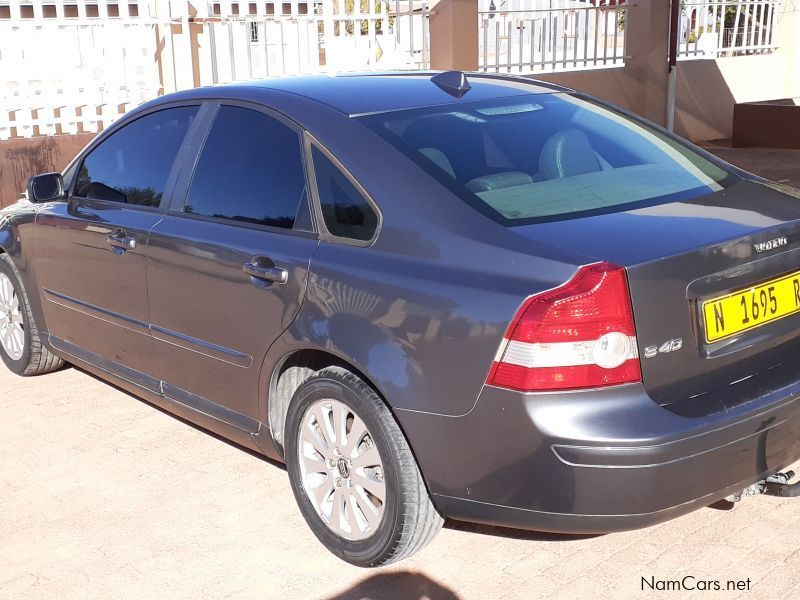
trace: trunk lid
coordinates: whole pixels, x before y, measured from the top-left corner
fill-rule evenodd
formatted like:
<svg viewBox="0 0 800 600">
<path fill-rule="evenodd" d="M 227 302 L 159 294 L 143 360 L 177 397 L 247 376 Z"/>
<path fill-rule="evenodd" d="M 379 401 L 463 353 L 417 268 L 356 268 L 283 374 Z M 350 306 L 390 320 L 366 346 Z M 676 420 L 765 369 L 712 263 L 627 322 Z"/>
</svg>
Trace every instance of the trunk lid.
<svg viewBox="0 0 800 600">
<path fill-rule="evenodd" d="M 790 362 L 800 346 L 800 190 L 745 180 L 726 189 L 689 201 L 675 202 L 598 216 L 517 227 L 512 230 L 537 240 L 626 267 L 631 294 L 644 386 L 655 402 L 687 415 L 707 414 L 749 399 L 767 385 L 780 385 L 782 378 L 796 379 L 800 370 Z M 750 289 L 768 281 L 763 293 Z M 777 283 L 773 281 L 796 272 L 799 278 L 789 277 Z M 721 305 L 715 300 L 726 295 L 730 298 Z M 763 321 L 769 313 L 779 316 Z M 734 334 L 740 327 L 753 327 Z"/>
</svg>

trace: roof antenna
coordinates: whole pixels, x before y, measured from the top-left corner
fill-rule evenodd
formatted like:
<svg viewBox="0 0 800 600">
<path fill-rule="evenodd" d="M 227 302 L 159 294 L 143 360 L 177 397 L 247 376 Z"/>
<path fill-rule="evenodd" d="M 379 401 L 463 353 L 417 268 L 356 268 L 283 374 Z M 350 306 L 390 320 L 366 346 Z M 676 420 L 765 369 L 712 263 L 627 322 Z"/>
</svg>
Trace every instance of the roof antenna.
<svg viewBox="0 0 800 600">
<path fill-rule="evenodd" d="M 457 98 L 464 96 L 471 88 L 465 74 L 460 71 L 446 71 L 433 76 L 430 80 L 441 89 L 447 93 Z"/>
</svg>

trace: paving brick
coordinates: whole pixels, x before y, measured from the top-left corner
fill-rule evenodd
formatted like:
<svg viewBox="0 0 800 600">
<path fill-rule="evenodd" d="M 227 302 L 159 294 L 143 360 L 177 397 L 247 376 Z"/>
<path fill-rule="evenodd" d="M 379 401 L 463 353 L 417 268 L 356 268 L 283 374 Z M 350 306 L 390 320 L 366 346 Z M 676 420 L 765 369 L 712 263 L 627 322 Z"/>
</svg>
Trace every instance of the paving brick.
<svg viewBox="0 0 800 600">
<path fill-rule="evenodd" d="M 0 599 L 19 600 L 65 598 L 204 598 L 421 600 L 565 598 L 708 597 L 702 594 L 647 593 L 641 590 L 641 576 L 669 579 L 688 574 L 722 580 L 751 577 L 753 586 L 742 598 L 799 598 L 800 542 L 792 532 L 800 503 L 776 498 L 747 499 L 730 511 L 705 509 L 648 529 L 602 536 L 561 536 L 450 522 L 431 546 L 402 564 L 370 572 L 347 565 L 326 552 L 301 520 L 284 469 L 209 435 L 73 368 L 39 378 L 19 379 L 0 369 L 3 415 L 0 421 Z M 713 592 L 710 597 L 737 597 Z"/>
</svg>

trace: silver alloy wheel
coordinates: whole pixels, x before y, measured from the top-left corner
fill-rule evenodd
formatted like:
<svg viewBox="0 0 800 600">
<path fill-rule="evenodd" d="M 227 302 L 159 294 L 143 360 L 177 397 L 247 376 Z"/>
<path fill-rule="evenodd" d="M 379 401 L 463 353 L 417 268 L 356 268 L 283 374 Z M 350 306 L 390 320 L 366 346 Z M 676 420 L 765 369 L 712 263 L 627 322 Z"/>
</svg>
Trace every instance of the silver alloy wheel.
<svg viewBox="0 0 800 600">
<path fill-rule="evenodd" d="M 24 328 L 20 302 L 17 294 L 10 279 L 4 273 L 0 273 L 0 343 L 7 354 L 13 360 L 18 360 L 23 356 L 24 348 Z"/>
<path fill-rule="evenodd" d="M 377 531 L 385 512 L 386 490 L 383 465 L 377 448 L 364 422 L 350 407 L 334 399 L 321 399 L 312 404 L 304 415 L 298 440 L 298 453 L 303 489 L 323 521 L 338 536 L 353 541 L 366 539 Z"/>
</svg>

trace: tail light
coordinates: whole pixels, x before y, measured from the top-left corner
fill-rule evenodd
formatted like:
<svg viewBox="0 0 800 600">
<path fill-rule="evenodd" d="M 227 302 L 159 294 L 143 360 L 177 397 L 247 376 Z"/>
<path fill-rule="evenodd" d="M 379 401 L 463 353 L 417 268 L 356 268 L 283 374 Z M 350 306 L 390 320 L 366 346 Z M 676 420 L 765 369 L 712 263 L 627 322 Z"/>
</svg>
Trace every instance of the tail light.
<svg viewBox="0 0 800 600">
<path fill-rule="evenodd" d="M 523 391 L 548 391 L 600 387 L 640 381 L 641 375 L 630 296 L 625 271 L 619 266 L 604 262 L 582 267 L 569 282 L 559 287 L 528 298 L 512 321 L 487 379 L 488 384 Z"/>
</svg>

